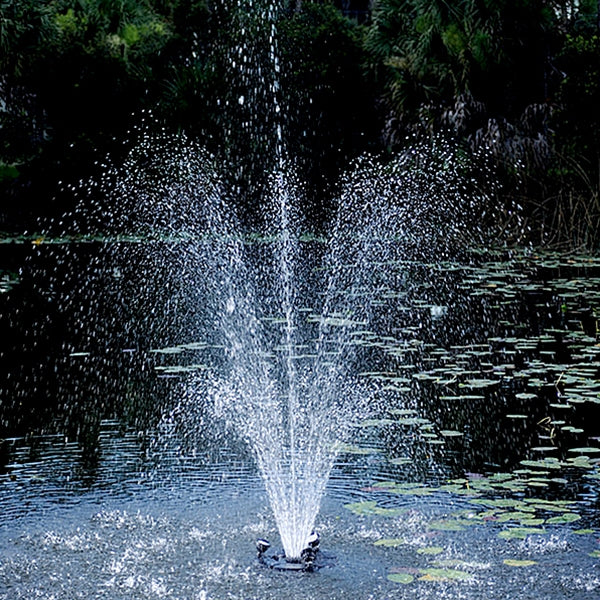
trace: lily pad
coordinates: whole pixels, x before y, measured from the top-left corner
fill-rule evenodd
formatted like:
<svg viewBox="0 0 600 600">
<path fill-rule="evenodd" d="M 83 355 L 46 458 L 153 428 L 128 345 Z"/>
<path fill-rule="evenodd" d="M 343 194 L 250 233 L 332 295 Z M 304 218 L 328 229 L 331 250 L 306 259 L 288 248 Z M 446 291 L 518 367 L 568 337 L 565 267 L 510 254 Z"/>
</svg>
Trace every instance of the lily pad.
<svg viewBox="0 0 600 600">
<path fill-rule="evenodd" d="M 355 514 L 362 516 L 370 515 L 389 516 L 396 516 L 405 513 L 408 509 L 400 508 L 386 508 L 378 506 L 376 501 L 363 501 L 365 502 L 351 503 L 343 506 Z"/>
<path fill-rule="evenodd" d="M 493 499 L 481 498 L 479 499 L 470 500 L 473 504 L 477 504 L 494 508 L 515 508 L 520 507 L 523 503 L 518 500 L 507 498 Z"/>
<path fill-rule="evenodd" d="M 419 554 L 426 555 L 436 555 L 440 554 L 444 552 L 444 548 L 439 546 L 427 546 L 429 547 L 424 547 L 417 549 L 417 553 Z"/>
<path fill-rule="evenodd" d="M 551 457 L 545 457 L 547 458 L 536 460 L 524 460 L 520 461 L 521 465 L 529 467 L 547 469 L 560 469 L 563 465 L 558 459 Z"/>
<path fill-rule="evenodd" d="M 594 447 L 581 447 L 579 448 L 575 448 L 569 449 L 569 452 L 575 453 L 586 454 L 600 453 L 600 448 Z"/>
<path fill-rule="evenodd" d="M 450 519 L 446 520 L 439 520 L 431 521 L 428 525 L 429 530 L 441 531 L 451 531 L 456 532 L 465 530 L 465 526 L 466 524 L 462 521 Z"/>
<path fill-rule="evenodd" d="M 161 354 L 179 354 L 183 352 L 183 348 L 178 346 L 174 347 L 169 347 L 157 349 L 154 349 L 150 350 L 150 353 Z"/>
<path fill-rule="evenodd" d="M 595 533 L 595 530 L 593 529 L 577 529 L 579 530 L 575 530 L 571 533 L 578 535 L 591 535 Z"/>
<path fill-rule="evenodd" d="M 418 417 L 407 417 L 405 418 L 401 418 L 394 421 L 395 424 L 411 426 L 427 424 L 431 422 L 425 419 Z"/>
<path fill-rule="evenodd" d="M 519 522 L 522 526 L 531 527 L 535 527 L 541 525 L 545 523 L 545 519 L 541 518 L 523 518 L 525 519 L 520 519 Z"/>
<path fill-rule="evenodd" d="M 387 575 L 387 579 L 391 581 L 396 583 L 409 584 L 414 581 L 414 576 L 408 573 L 391 573 Z"/>
<path fill-rule="evenodd" d="M 475 577 L 470 573 L 455 569 L 430 568 L 420 571 L 424 574 L 418 579 L 421 581 L 447 582 L 466 581 L 473 579 Z"/>
<path fill-rule="evenodd" d="M 508 512 L 498 515 L 497 521 L 501 523 L 509 521 L 520 521 L 528 519 L 531 519 L 531 513 L 515 511 L 513 512 Z"/>
<path fill-rule="evenodd" d="M 389 491 L 396 494 L 405 495 L 424 496 L 431 495 L 433 489 L 425 487 L 421 487 L 405 486 L 401 484 L 389 490 Z"/>
<path fill-rule="evenodd" d="M 526 539 L 530 535 L 542 535 L 546 533 L 546 529 L 542 528 L 518 527 L 500 531 L 497 536 L 503 539 Z"/>
<path fill-rule="evenodd" d="M 549 518 L 546 522 L 549 524 L 556 524 L 571 523 L 578 520 L 582 517 L 575 513 L 565 513 L 561 515 Z"/>
<path fill-rule="evenodd" d="M 407 542 L 402 538 L 383 538 L 385 539 L 380 539 L 374 542 L 374 546 L 393 547 L 397 547 L 405 544 Z"/>
<path fill-rule="evenodd" d="M 537 564 L 537 562 L 532 560 L 505 559 L 503 562 L 505 565 L 515 567 L 527 567 L 532 566 Z"/>
<path fill-rule="evenodd" d="M 341 453 L 345 453 L 359 455 L 367 455 L 372 454 L 379 453 L 379 449 L 370 447 L 362 447 L 350 444 L 340 444 L 336 447 Z"/>
<path fill-rule="evenodd" d="M 375 514 L 375 510 L 377 506 L 377 501 L 365 501 L 361 502 L 345 504 L 343 507 L 358 515 L 371 515 Z"/>
</svg>

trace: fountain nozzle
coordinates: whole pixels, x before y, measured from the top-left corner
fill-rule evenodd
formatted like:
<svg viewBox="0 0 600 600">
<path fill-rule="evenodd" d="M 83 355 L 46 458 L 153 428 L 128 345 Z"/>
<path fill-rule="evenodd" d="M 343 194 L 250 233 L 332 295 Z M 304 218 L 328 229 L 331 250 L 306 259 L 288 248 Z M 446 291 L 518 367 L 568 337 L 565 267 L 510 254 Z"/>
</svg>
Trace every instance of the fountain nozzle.
<svg viewBox="0 0 600 600">
<path fill-rule="evenodd" d="M 258 557 L 261 558 L 266 551 L 271 547 L 271 545 L 269 541 L 261 538 L 262 539 L 258 539 L 256 543 L 256 547 L 258 552 Z"/>
</svg>

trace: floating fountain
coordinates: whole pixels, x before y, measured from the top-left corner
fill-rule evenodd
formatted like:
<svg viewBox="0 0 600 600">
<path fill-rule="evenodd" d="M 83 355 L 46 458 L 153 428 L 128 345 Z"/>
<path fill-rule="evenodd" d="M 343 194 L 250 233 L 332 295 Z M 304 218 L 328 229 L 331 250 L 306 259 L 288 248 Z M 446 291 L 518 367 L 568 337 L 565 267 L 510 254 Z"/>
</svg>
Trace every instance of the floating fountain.
<svg viewBox="0 0 600 600">
<path fill-rule="evenodd" d="M 286 156 L 280 104 L 274 4 L 263 7 L 272 71 L 262 78 L 272 105 L 273 155 L 266 163 L 270 172 L 263 196 L 261 234 L 253 240 L 235 213 L 237 185 L 231 185 L 227 167 L 192 140 L 141 127 L 131 135 L 137 139 L 122 165 L 105 167 L 99 180 L 85 185 L 88 195 L 102 199 L 93 212 L 87 196 L 75 218 L 82 232 L 98 229 L 111 232 L 117 241 L 128 235 L 144 237 L 145 244 L 115 247 L 117 270 L 134 263 L 151 283 L 152 294 L 132 296 L 130 288 L 120 292 L 132 313 L 144 314 L 147 329 L 156 338 L 179 339 L 185 334 L 191 343 L 208 349 L 205 368 L 190 375 L 178 389 L 175 400 L 163 411 L 163 427 L 177 429 L 188 440 L 194 440 L 215 422 L 223 423 L 250 448 L 264 483 L 279 533 L 286 561 L 311 567 L 315 564 L 311 541 L 321 500 L 338 451 L 355 426 L 373 407 L 373 387 L 359 377 L 364 338 L 381 315 L 369 298 L 387 285 L 377 268 L 428 249 L 439 257 L 455 251 L 467 224 L 485 197 L 467 176 L 469 165 L 442 139 L 413 145 L 404 154 L 383 162 L 366 156 L 351 167 L 343 180 L 332 227 L 322 241 L 301 238 L 303 191 Z M 233 71 L 244 86 L 257 83 L 243 45 L 232 54 Z M 155 293 L 162 287 L 166 300 L 160 314 L 155 303 Z M 281 563 L 262 551 L 261 558 L 273 566 Z M 240 108 L 247 104 L 248 93 L 238 97 Z M 447 219 L 460 206 L 462 218 Z"/>
</svg>

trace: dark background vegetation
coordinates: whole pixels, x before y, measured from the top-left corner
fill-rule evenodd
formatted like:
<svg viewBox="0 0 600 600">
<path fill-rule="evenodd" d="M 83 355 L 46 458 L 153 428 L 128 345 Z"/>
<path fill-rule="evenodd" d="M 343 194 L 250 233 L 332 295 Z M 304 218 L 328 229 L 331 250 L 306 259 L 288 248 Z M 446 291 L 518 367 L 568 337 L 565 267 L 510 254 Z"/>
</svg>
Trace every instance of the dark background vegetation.
<svg viewBox="0 0 600 600">
<path fill-rule="evenodd" d="M 600 206 L 599 187 L 600 25 L 598 0 L 374 0 L 294 1 L 274 9 L 266 1 L 184 0 L 0 0 L 0 231 L 30 225 L 39 217 L 61 214 L 68 203 L 60 192 L 61 182 L 75 182 L 93 175 L 97 162 L 110 153 L 117 162 L 129 129 L 142 119 L 143 111 L 153 111 L 148 127 L 164 127 L 202 140 L 221 160 L 236 166 L 230 172 L 250 213 L 263 177 L 277 155 L 276 125 L 282 126 L 285 143 L 314 199 L 309 213 L 334 191 L 331 186 L 353 158 L 366 151 L 384 153 L 402 151 L 407 139 L 442 132 L 473 153 L 484 151 L 493 156 L 495 175 L 507 184 L 504 191 L 523 206 L 523 222 L 531 242 L 596 248 L 600 240 Z M 506 227 L 512 227 L 507 209 Z"/>
</svg>

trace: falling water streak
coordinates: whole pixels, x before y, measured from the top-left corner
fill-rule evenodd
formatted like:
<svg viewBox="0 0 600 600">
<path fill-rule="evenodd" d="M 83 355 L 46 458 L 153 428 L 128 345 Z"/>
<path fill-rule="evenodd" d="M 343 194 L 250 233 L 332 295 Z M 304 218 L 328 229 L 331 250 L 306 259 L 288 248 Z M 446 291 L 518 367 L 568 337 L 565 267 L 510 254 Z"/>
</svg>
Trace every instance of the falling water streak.
<svg viewBox="0 0 600 600">
<path fill-rule="evenodd" d="M 279 8 L 276 2 L 274 2 L 268 6 L 267 15 L 268 22 L 270 23 L 269 48 L 269 53 L 272 69 L 273 79 L 270 85 L 274 115 L 273 119 L 276 143 L 275 147 L 276 171 L 282 174 L 285 172 L 285 146 L 283 138 L 283 116 L 279 97 L 280 87 L 280 69 L 279 54 L 277 46 L 277 31 L 276 20 Z"/>
<path fill-rule="evenodd" d="M 287 555 L 293 558 L 298 558 L 310 531 L 300 522 L 306 520 L 305 492 L 301 480 L 307 468 L 302 450 L 305 445 L 303 423 L 298 413 L 300 389 L 295 355 L 297 347 L 295 304 L 297 299 L 294 286 L 298 251 L 292 203 L 295 190 L 290 181 L 284 137 L 284 118 L 280 96 L 280 62 L 277 44 L 277 21 L 281 8 L 281 0 L 237 0 L 238 10 L 233 12 L 235 28 L 240 34 L 237 45 L 231 49 L 230 64 L 238 92 L 237 103 L 247 119 L 240 124 L 251 133 L 269 128 L 267 147 L 271 150 L 263 158 L 271 174 L 269 192 L 270 208 L 268 225 L 274 226 L 278 239 L 274 245 L 272 260 L 278 274 L 275 295 L 278 305 L 272 307 L 284 317 L 280 331 L 279 383 L 274 386 L 274 380 L 277 358 L 266 359 L 261 385 L 251 386 L 253 398 L 248 398 L 249 391 L 240 384 L 238 390 L 231 393 L 252 404 L 258 431 L 246 434 L 247 424 L 236 420 L 238 430 L 252 449 L 264 479 Z M 261 323 L 245 323 L 242 317 L 232 315 L 223 321 L 231 358 L 236 358 L 243 369 L 251 370 L 248 354 L 269 355 L 269 346 L 251 339 L 236 339 L 240 332 L 261 331 Z M 261 421 L 268 410 L 277 410 L 283 429 L 275 450 Z M 251 289 L 246 299 L 240 297 L 240 291 L 232 288 L 230 296 L 236 298 L 240 310 L 248 304 L 247 309 L 250 313 L 256 309 L 247 298 L 258 297 Z M 240 279 L 225 272 L 222 278 L 223 286 L 247 285 L 250 278 Z M 266 109 L 265 121 L 257 121 L 261 112 L 255 108 Z M 263 106 L 253 105 L 252 99 L 262 96 Z M 261 68 L 262 59 L 268 60 L 269 68 Z M 261 393 L 270 386 L 272 396 Z M 232 372 L 239 368 L 232 365 Z M 236 330 L 237 325 L 245 329 Z"/>
</svg>

